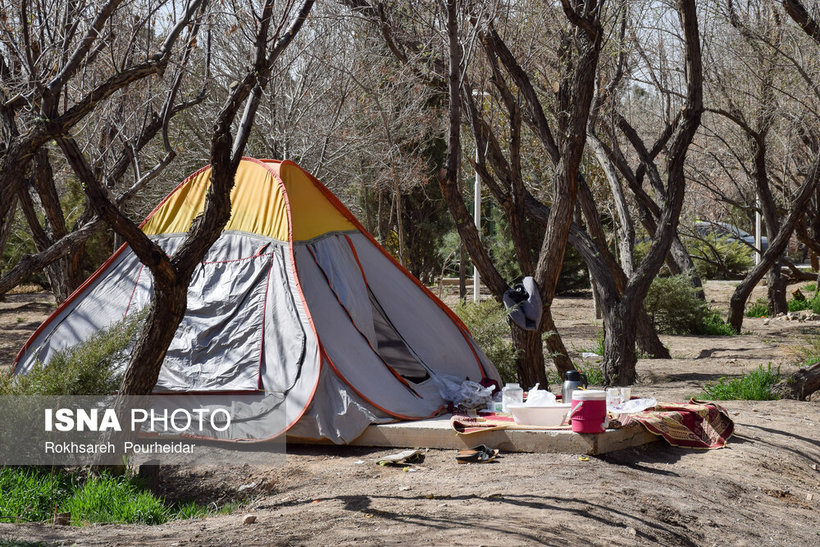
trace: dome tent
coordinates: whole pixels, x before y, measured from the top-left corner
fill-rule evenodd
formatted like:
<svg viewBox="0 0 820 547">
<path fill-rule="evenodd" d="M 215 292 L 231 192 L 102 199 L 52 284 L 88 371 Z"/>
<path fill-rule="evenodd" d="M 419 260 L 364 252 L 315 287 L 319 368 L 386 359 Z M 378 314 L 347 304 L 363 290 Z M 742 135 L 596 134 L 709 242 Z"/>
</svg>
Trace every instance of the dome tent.
<svg viewBox="0 0 820 547">
<path fill-rule="evenodd" d="M 371 422 L 420 419 L 438 414 L 446 404 L 439 393 L 437 377 L 447 375 L 479 381 L 484 378 L 500 380 L 498 372 L 477 346 L 460 320 L 439 300 L 388 255 L 329 190 L 294 163 L 244 158 L 236 173 L 230 221 L 196 271 L 188 291 L 188 309 L 164 360 L 155 393 L 190 393 L 230 400 L 232 394 L 256 394 L 285 414 L 284 420 L 267 419 L 263 411 L 243 429 L 243 440 L 266 440 L 283 434 L 342 443 L 354 440 Z M 15 363 L 15 373 L 27 373 L 38 361 L 47 362 L 56 351 L 72 346 L 143 308 L 151 300 L 152 276 L 125 244 L 39 327 L 20 352 Z M 190 176 L 159 204 L 142 225 L 143 231 L 171 254 L 181 244 L 194 218 L 203 210 L 211 170 L 207 166 Z"/>
</svg>

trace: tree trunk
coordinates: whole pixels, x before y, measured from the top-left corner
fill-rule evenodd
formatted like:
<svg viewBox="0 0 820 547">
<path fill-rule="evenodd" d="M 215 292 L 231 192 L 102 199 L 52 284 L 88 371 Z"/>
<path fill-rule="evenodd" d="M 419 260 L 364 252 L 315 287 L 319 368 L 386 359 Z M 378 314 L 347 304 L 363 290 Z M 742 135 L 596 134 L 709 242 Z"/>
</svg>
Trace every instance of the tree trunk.
<svg viewBox="0 0 820 547">
<path fill-rule="evenodd" d="M 768 306 L 772 315 L 788 312 L 786 297 L 786 279 L 782 274 L 780 264 L 776 261 L 768 271 L 767 278 Z"/>
<path fill-rule="evenodd" d="M 783 398 L 801 400 L 805 400 L 820 388 L 820 361 L 808 367 L 802 368 L 774 386 L 773 391 Z"/>
<path fill-rule="evenodd" d="M 669 256 L 671 259 L 666 262 L 676 264 L 679 269 L 680 273 L 685 273 L 689 279 L 691 286 L 695 289 L 694 293 L 696 297 L 703 301 L 706 299 L 702 281 L 698 274 L 693 261 L 691 257 L 677 234 L 676 234 L 670 247 Z"/>
<path fill-rule="evenodd" d="M 546 342 L 548 351 L 554 365 L 563 379 L 567 370 L 573 370 L 575 367 L 568 355 L 567 350 L 557 330 L 549 308 L 544 308 L 539 332 L 546 334 Z"/>
<path fill-rule="evenodd" d="M 592 291 L 593 302 L 593 306 L 594 318 L 599 321 L 603 316 L 601 308 L 602 306 L 602 300 L 594 278 L 591 272 L 589 274 L 589 279 Z"/>
<path fill-rule="evenodd" d="M 466 256 L 464 244 L 461 241 L 459 244 L 459 255 L 460 259 L 459 264 L 459 298 L 462 303 L 466 300 Z"/>
<path fill-rule="evenodd" d="M 650 357 L 656 359 L 671 359 L 671 355 L 668 349 L 661 341 L 651 319 L 644 309 L 639 310 L 636 324 L 636 340 L 639 349 Z"/>
<path fill-rule="evenodd" d="M 513 345 L 516 351 L 516 366 L 519 383 L 526 389 L 530 389 L 537 383 L 546 390 L 547 382 L 542 338 L 540 331 L 531 331 L 523 329 L 514 323 L 510 322 Z"/>
<path fill-rule="evenodd" d="M 619 257 L 621 266 L 627 278 L 631 276 L 634 270 L 633 255 L 635 236 L 634 222 L 628 208 L 627 200 L 615 166 L 606 153 L 604 145 L 593 132 L 588 131 L 588 142 L 604 172 L 613 196 L 617 217 L 617 225 Z"/>
<path fill-rule="evenodd" d="M 394 187 L 396 204 L 396 224 L 397 230 L 399 259 L 401 265 L 406 268 L 409 266 L 406 258 L 405 243 L 405 235 L 403 213 L 403 209 L 402 196 L 400 187 L 397 182 Z"/>
<path fill-rule="evenodd" d="M 139 366 L 129 366 L 124 375 L 120 392 L 127 394 L 150 394 L 156 384 L 167 349 L 175 337 L 176 327 L 181 323 L 187 308 L 187 298 L 188 282 L 179 280 L 169 286 L 161 286 L 156 282 L 144 327 L 131 354 L 140 356 Z M 157 301 L 161 301 L 163 305 L 157 305 Z"/>
<path fill-rule="evenodd" d="M 17 204 L 16 198 L 11 204 L 9 214 L 4 219 L 0 219 L 0 257 L 3 253 L 13 226 L 16 214 Z M 5 291 L 0 291 L 0 296 L 1 298 Z"/>
<path fill-rule="evenodd" d="M 605 350 L 603 372 L 605 385 L 612 386 L 629 386 L 635 382 L 636 374 L 635 368 L 637 360 L 635 352 L 636 331 L 633 318 L 637 315 L 624 308 L 623 303 L 606 307 L 604 314 L 605 333 L 604 346 Z"/>
</svg>

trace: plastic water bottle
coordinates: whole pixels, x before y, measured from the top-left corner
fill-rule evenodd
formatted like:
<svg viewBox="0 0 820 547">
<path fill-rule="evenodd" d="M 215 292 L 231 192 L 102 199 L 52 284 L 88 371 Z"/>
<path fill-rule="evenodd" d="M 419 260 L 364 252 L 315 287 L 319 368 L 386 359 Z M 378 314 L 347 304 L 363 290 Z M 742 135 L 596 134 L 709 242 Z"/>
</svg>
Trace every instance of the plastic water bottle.
<svg viewBox="0 0 820 547">
<path fill-rule="evenodd" d="M 523 390 L 518 383 L 507 383 L 502 390 L 502 412 L 509 412 L 509 404 L 523 404 Z"/>
</svg>

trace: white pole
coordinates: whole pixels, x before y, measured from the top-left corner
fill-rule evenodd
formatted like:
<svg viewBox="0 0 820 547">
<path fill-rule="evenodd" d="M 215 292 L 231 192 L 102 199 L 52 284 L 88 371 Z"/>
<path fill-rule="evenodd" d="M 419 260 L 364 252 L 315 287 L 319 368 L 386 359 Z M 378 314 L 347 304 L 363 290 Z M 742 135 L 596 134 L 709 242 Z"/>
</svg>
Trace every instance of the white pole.
<svg viewBox="0 0 820 547">
<path fill-rule="evenodd" d="M 475 175 L 474 190 L 474 215 L 475 223 L 480 239 L 481 231 L 481 184 L 478 172 L 476 171 Z M 473 282 L 474 290 L 473 301 L 476 303 L 480 301 L 480 278 L 478 270 L 474 264 Z M 476 142 L 475 159 L 477 165 L 480 157 L 479 156 L 478 144 Z"/>
<path fill-rule="evenodd" d="M 756 197 L 755 227 L 755 245 L 756 249 L 755 256 L 755 264 L 758 264 L 760 262 L 762 250 L 762 226 L 760 210 L 760 199 L 758 194 Z"/>
</svg>

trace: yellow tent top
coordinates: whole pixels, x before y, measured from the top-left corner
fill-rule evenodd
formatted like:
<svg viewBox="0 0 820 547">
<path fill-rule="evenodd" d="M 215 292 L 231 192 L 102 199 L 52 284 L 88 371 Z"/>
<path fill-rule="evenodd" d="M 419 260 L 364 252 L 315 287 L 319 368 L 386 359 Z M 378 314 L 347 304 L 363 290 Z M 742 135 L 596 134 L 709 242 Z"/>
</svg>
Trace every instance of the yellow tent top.
<svg viewBox="0 0 820 547">
<path fill-rule="evenodd" d="M 324 186 L 294 163 L 244 158 L 239 164 L 235 178 L 235 184 L 231 194 L 232 206 L 231 217 L 224 230 L 248 232 L 283 241 L 305 241 L 331 232 L 357 230 L 350 214 Z M 211 168 L 207 167 L 195 173 L 172 192 L 154 211 L 142 226 L 143 231 L 150 235 L 187 232 L 196 216 L 203 211 L 207 191 L 210 181 Z"/>
</svg>

